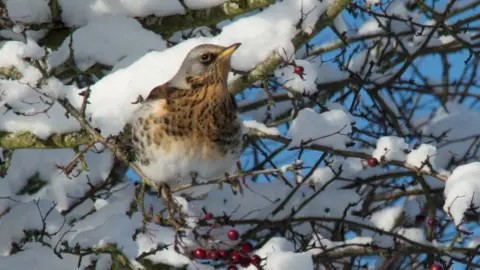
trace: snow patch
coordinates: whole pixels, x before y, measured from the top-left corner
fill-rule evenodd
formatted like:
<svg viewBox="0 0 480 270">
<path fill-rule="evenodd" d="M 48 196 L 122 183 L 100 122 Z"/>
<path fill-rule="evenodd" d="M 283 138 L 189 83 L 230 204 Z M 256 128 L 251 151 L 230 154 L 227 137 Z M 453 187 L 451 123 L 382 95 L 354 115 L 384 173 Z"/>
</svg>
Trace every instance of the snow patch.
<svg viewBox="0 0 480 270">
<path fill-rule="evenodd" d="M 409 149 L 408 145 L 403 138 L 392 136 L 386 136 L 388 137 L 383 137 L 378 140 L 376 146 L 376 148 L 371 155 L 379 161 L 384 159 L 387 161 L 395 160 L 400 161 L 405 161 Z"/>
<path fill-rule="evenodd" d="M 280 133 L 276 127 L 267 127 L 265 124 L 257 122 L 258 121 L 252 120 L 246 120 L 242 122 L 245 127 L 255 129 L 267 134 L 272 135 L 280 135 Z"/>
<path fill-rule="evenodd" d="M 436 171 L 436 156 L 437 152 L 436 147 L 428 144 L 421 144 L 418 148 L 411 151 L 407 156 L 406 162 L 418 168 L 422 168 L 422 171 L 430 172 L 432 168 Z"/>
<path fill-rule="evenodd" d="M 469 164 L 463 165 L 456 168 L 447 180 L 444 194 L 446 198 L 443 210 L 452 217 L 456 225 L 461 224 L 464 216 L 464 212 L 468 210 L 471 207 L 480 207 L 480 162 L 474 162 Z"/>
<path fill-rule="evenodd" d="M 301 110 L 293 121 L 286 135 L 292 137 L 292 141 L 289 147 L 294 147 L 302 145 L 317 144 L 341 149 L 345 148 L 346 143 L 350 142 L 350 138 L 348 136 L 352 130 L 351 123 L 352 125 L 351 116 L 346 113 L 342 110 L 332 110 L 320 114 L 309 108 Z M 304 127 L 312 127 L 308 129 Z"/>
</svg>

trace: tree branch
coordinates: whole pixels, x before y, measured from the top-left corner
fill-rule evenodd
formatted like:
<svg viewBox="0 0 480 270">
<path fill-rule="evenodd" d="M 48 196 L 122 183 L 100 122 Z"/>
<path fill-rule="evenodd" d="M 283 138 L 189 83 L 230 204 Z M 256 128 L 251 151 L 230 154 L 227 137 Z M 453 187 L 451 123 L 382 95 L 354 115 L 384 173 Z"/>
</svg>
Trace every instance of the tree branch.
<svg viewBox="0 0 480 270">
<path fill-rule="evenodd" d="M 238 94 L 246 88 L 250 87 L 254 82 L 264 78 L 271 72 L 274 71 L 277 66 L 284 61 L 283 57 L 278 52 L 274 52 L 271 56 L 257 66 L 246 74 L 239 77 L 229 83 L 229 89 L 232 94 Z M 340 13 L 340 12 L 350 4 L 351 0 L 337 0 L 331 4 L 321 18 L 317 22 L 311 34 L 309 35 L 301 33 L 295 37 L 292 41 L 296 50 L 326 27 L 330 25 L 333 21 Z"/>
<path fill-rule="evenodd" d="M 72 148 L 83 145 L 91 143 L 93 141 L 93 137 L 88 134 L 89 133 L 83 131 L 59 134 L 55 134 L 45 139 L 42 139 L 27 131 L 5 132 L 0 132 L 0 147 L 8 149 L 22 149 L 26 148 L 33 149 L 44 149 L 67 148 Z"/>
<path fill-rule="evenodd" d="M 186 14 L 160 17 L 152 15 L 139 19 L 139 21 L 145 28 L 161 35 L 165 38 L 169 37 L 176 31 L 208 25 L 215 25 L 222 21 L 231 19 L 237 16 L 260 8 L 264 8 L 274 3 L 274 0 L 230 0 L 220 5 L 207 9 L 191 10 L 193 9 L 186 10 Z"/>
<path fill-rule="evenodd" d="M 310 144 L 299 147 L 302 148 L 316 150 L 346 157 L 354 157 L 363 159 L 367 159 L 371 157 L 369 153 L 359 150 L 352 150 L 336 149 L 331 147 L 318 144 Z M 420 174 L 432 176 L 440 180 L 445 182 L 448 178 L 447 176 L 434 171 L 426 171 L 413 165 L 403 161 L 395 160 L 385 161 L 386 164 L 394 165 L 396 166 L 405 168 Z M 284 137 L 280 135 L 276 135 L 268 134 L 252 128 L 250 128 L 248 132 L 249 135 L 255 137 L 262 138 L 284 143 L 290 143 L 291 139 Z"/>
</svg>

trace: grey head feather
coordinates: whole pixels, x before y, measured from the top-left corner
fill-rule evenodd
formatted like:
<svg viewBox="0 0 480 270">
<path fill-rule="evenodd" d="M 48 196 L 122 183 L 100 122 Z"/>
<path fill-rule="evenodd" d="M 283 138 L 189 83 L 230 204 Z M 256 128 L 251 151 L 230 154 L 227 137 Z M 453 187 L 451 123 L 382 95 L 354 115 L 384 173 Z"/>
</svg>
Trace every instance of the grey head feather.
<svg viewBox="0 0 480 270">
<path fill-rule="evenodd" d="M 215 59 L 211 62 L 202 61 L 202 56 L 205 54 L 212 54 L 214 58 L 226 48 L 222 46 L 211 44 L 203 44 L 193 48 L 187 55 L 181 65 L 175 76 L 169 81 L 169 85 L 177 88 L 184 89 L 189 89 L 190 86 L 185 79 L 189 76 L 197 76 L 202 75 L 207 73 L 212 66 L 215 61 Z"/>
</svg>

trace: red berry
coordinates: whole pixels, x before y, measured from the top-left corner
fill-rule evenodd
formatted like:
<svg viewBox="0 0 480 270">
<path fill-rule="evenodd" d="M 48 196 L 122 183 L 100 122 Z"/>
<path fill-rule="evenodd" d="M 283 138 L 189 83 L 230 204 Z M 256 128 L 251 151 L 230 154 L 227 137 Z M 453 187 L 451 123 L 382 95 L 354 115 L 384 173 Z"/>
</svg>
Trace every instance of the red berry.
<svg viewBox="0 0 480 270">
<path fill-rule="evenodd" d="M 246 242 L 242 244 L 240 248 L 242 253 L 246 254 L 251 252 L 253 248 L 252 244 L 250 242 Z"/>
<path fill-rule="evenodd" d="M 194 253 L 195 258 L 200 259 L 205 259 L 206 255 L 206 251 L 205 250 L 201 248 L 197 248 Z"/>
<path fill-rule="evenodd" d="M 302 75 L 304 72 L 304 68 L 301 66 L 294 66 L 293 72 L 299 75 Z"/>
<path fill-rule="evenodd" d="M 242 256 L 240 259 L 240 265 L 245 268 L 249 266 L 250 264 L 250 259 L 251 258 L 247 257 Z"/>
<path fill-rule="evenodd" d="M 219 253 L 216 251 L 208 251 L 207 254 L 207 258 L 213 260 L 217 260 L 219 257 Z"/>
<path fill-rule="evenodd" d="M 250 257 L 250 263 L 256 266 L 259 266 L 261 261 L 261 259 L 258 255 L 254 254 Z"/>
<path fill-rule="evenodd" d="M 237 231 L 233 229 L 231 230 L 229 230 L 227 234 L 228 238 L 233 241 L 237 240 L 239 238 L 239 234 L 238 231 Z"/>
<path fill-rule="evenodd" d="M 424 222 L 425 222 L 426 217 L 424 216 L 426 215 L 422 215 L 420 214 L 415 217 L 415 222 L 416 224 L 420 224 Z"/>
<path fill-rule="evenodd" d="M 429 218 L 427 222 L 427 225 L 430 227 L 434 227 L 436 225 L 437 221 L 435 218 Z"/>
<path fill-rule="evenodd" d="M 231 261 L 233 264 L 237 264 L 240 263 L 242 257 L 240 253 L 236 252 L 234 252 L 231 257 Z"/>
<path fill-rule="evenodd" d="M 218 253 L 219 257 L 223 259 L 226 259 L 228 256 L 228 251 L 226 250 L 220 250 Z"/>
<path fill-rule="evenodd" d="M 228 266 L 227 270 L 238 270 L 237 266 L 233 265 L 229 265 L 231 266 Z"/>
<path fill-rule="evenodd" d="M 432 270 L 442 270 L 442 266 L 438 264 L 432 264 L 429 269 Z"/>
<path fill-rule="evenodd" d="M 209 212 L 205 214 L 205 218 L 204 219 L 208 221 L 209 220 L 213 218 L 213 214 Z"/>
<path fill-rule="evenodd" d="M 376 167 L 378 164 L 378 160 L 375 158 L 371 157 L 367 159 L 367 162 L 370 167 Z"/>
</svg>

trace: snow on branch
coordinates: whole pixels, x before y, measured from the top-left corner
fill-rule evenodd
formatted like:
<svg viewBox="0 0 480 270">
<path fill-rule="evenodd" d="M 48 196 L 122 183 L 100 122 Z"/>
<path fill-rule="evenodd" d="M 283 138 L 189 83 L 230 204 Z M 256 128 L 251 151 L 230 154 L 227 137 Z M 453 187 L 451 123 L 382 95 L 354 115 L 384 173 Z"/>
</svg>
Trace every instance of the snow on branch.
<svg viewBox="0 0 480 270">
<path fill-rule="evenodd" d="M 318 143 L 308 143 L 310 144 L 300 146 L 299 148 L 311 149 L 328 153 L 341 156 L 349 157 L 353 157 L 360 158 L 366 160 L 373 156 L 366 151 L 348 150 L 345 148 L 338 148 Z M 386 160 L 384 157 L 383 161 L 384 165 L 390 164 L 408 169 L 414 172 L 433 176 L 434 177 L 441 181 L 446 181 L 448 176 L 434 171 L 424 171 L 423 166 L 419 166 L 416 164 L 412 164 L 405 162 L 405 159 L 392 159 Z M 290 144 L 292 140 L 284 136 L 265 133 L 255 129 L 249 129 L 248 133 L 250 136 L 267 139 L 284 143 Z M 335 134 L 330 134 L 332 135 L 326 137 L 330 137 Z"/>
<path fill-rule="evenodd" d="M 238 94 L 244 89 L 250 86 L 254 82 L 263 78 L 270 72 L 271 72 L 290 55 L 282 55 L 282 51 L 276 51 L 267 59 L 246 74 L 240 76 L 229 83 L 229 90 L 234 94 Z M 347 0 L 338 0 L 332 2 L 328 7 L 325 12 L 313 26 L 307 34 L 303 32 L 294 37 L 292 41 L 294 47 L 297 49 L 309 40 L 316 34 L 331 24 L 343 9 L 346 8 L 351 1 Z"/>
<path fill-rule="evenodd" d="M 138 19 L 144 27 L 160 34 L 169 36 L 174 32 L 180 30 L 194 28 L 199 26 L 217 23 L 251 11 L 271 5 L 275 1 L 267 0 L 260 0 L 208 1 L 202 0 L 188 1 L 166 0 L 159 4 L 154 1 L 145 1 L 139 4 L 106 2 L 104 7 L 92 5 L 88 2 L 81 3 L 69 0 L 65 1 L 52 0 L 49 4 L 39 2 L 35 5 L 28 5 L 23 1 L 17 1 L 18 3 L 8 3 L 4 6 L 13 20 L 2 20 L 2 25 L 9 27 L 13 26 L 14 21 L 22 22 L 26 27 L 26 29 L 35 30 L 64 27 L 75 28 L 83 26 L 92 18 L 101 14 L 116 15 L 121 15 Z"/>
</svg>

